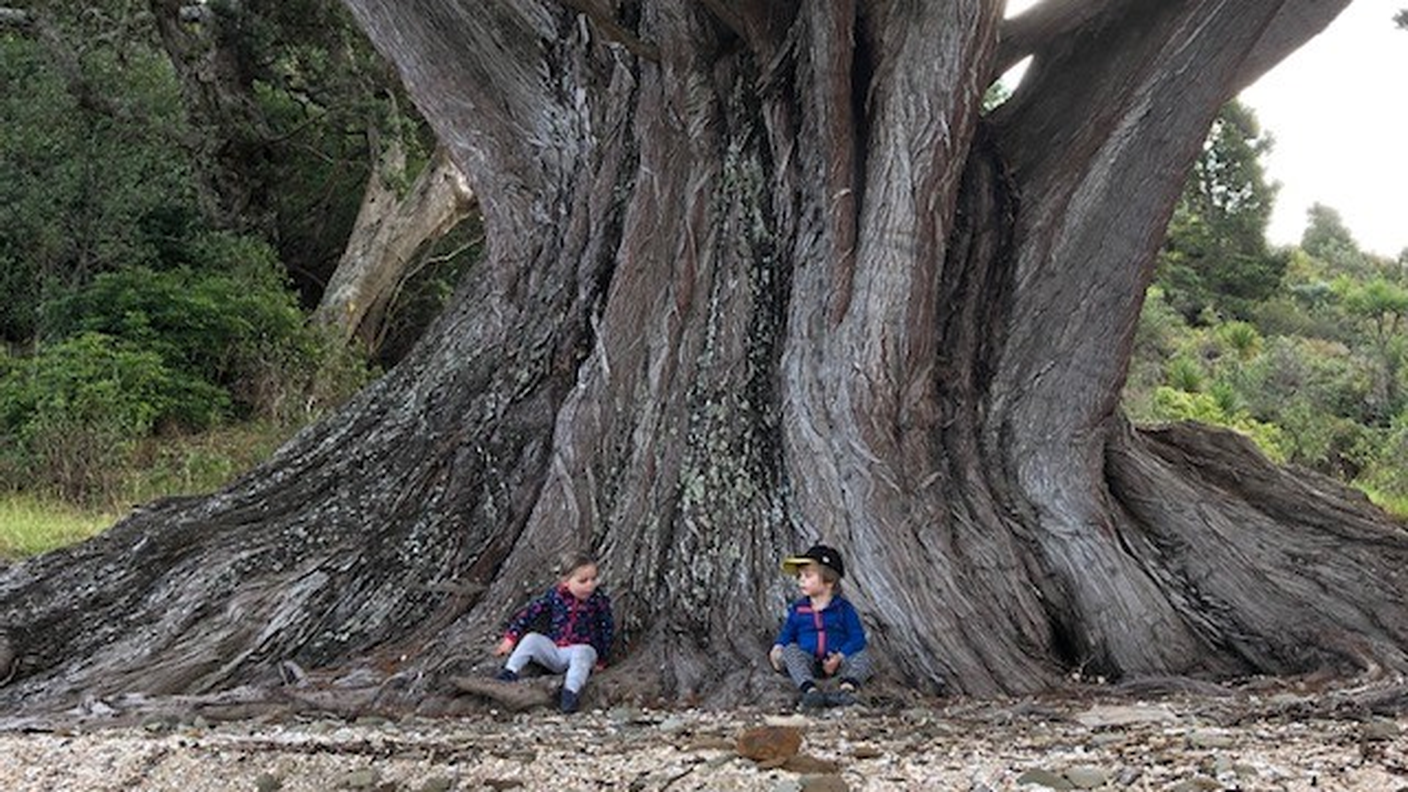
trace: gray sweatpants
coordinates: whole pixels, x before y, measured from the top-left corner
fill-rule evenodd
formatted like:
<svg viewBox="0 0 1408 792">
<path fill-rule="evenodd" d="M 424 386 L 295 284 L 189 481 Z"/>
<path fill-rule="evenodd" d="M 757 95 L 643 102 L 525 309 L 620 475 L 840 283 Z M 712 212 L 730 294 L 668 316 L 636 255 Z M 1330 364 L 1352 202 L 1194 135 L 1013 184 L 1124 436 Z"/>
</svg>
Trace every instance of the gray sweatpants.
<svg viewBox="0 0 1408 792">
<path fill-rule="evenodd" d="M 534 662 L 555 674 L 565 673 L 563 689 L 578 693 L 582 690 L 597 660 L 597 651 L 590 644 L 577 644 L 566 646 L 557 646 L 550 638 L 535 632 L 529 632 L 520 639 L 505 665 L 507 669 L 517 674 L 522 672 L 529 662 Z"/>
<path fill-rule="evenodd" d="M 822 661 L 814 655 L 804 650 L 796 643 L 784 646 L 782 656 L 784 671 L 799 688 L 807 683 L 815 683 L 817 675 L 822 674 Z M 853 655 L 844 657 L 834 676 L 839 679 L 852 680 L 858 684 L 868 680 L 873 672 L 868 648 Z"/>
</svg>

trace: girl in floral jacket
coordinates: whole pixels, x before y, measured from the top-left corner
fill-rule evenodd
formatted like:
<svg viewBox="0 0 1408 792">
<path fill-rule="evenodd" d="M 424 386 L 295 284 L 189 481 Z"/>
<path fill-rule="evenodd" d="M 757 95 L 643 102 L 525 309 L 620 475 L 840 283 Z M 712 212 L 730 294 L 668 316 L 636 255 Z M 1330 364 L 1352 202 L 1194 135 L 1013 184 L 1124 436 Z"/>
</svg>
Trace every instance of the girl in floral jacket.
<svg viewBox="0 0 1408 792">
<path fill-rule="evenodd" d="M 496 656 L 510 655 L 497 679 L 514 682 L 529 662 L 536 663 L 554 674 L 565 673 L 560 702 L 561 711 L 568 713 L 578 710 L 581 691 L 593 669 L 605 664 L 615 632 L 609 596 L 598 588 L 598 567 L 594 558 L 586 555 L 573 555 L 560 568 L 566 571 L 559 583 L 519 611 L 509 620 L 503 638 L 493 651 Z"/>
</svg>

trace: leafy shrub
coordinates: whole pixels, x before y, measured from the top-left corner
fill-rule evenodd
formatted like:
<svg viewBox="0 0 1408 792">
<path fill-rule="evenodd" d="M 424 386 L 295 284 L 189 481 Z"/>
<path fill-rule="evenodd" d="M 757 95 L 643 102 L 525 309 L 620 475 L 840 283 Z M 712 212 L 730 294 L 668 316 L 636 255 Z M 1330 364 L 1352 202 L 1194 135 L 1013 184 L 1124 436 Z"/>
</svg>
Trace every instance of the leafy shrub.
<svg viewBox="0 0 1408 792">
<path fill-rule="evenodd" d="M 1261 422 L 1243 413 L 1227 413 L 1214 395 L 1202 393 L 1191 393 L 1169 387 L 1160 387 L 1155 390 L 1153 401 L 1153 419 L 1161 421 L 1191 421 L 1231 429 L 1246 435 L 1271 459 L 1278 462 L 1287 461 L 1283 447 L 1284 441 L 1280 428 L 1275 425 Z"/>
<path fill-rule="evenodd" d="M 1408 500 L 1408 411 L 1399 414 L 1388 429 L 1381 432 L 1356 483 L 1366 486 L 1385 498 Z"/>
<path fill-rule="evenodd" d="M 1169 362 L 1165 374 L 1166 380 L 1170 386 L 1186 393 L 1196 393 L 1203 390 L 1206 376 L 1202 366 L 1198 361 L 1185 355 L 1180 355 Z"/>
<path fill-rule="evenodd" d="M 157 354 L 166 365 L 191 379 L 220 389 L 240 417 L 292 415 L 289 404 L 305 402 L 308 389 L 320 387 L 328 371 L 339 372 L 331 378 L 365 382 L 358 359 L 347 359 L 307 324 L 270 247 L 254 239 L 211 233 L 191 247 L 199 264 L 160 271 L 140 267 L 99 275 L 89 287 L 50 303 L 45 310 L 52 315 L 48 325 L 60 335 L 95 331 Z M 190 420 L 195 411 L 183 410 L 172 413 L 187 427 L 198 428 L 211 422 Z M 336 387 L 337 393 L 345 395 L 346 387 Z"/>
<path fill-rule="evenodd" d="M 1249 323 L 1242 321 L 1230 321 L 1218 326 L 1215 331 L 1218 340 L 1228 349 L 1232 351 L 1238 360 L 1246 361 L 1256 356 L 1262 349 L 1263 339 L 1256 327 Z"/>
<path fill-rule="evenodd" d="M 149 434 L 159 420 L 182 411 L 185 418 L 210 421 L 224 402 L 220 390 L 169 369 L 159 354 L 99 333 L 85 332 L 42 350 L 35 358 L 11 362 L 0 382 L 0 431 L 6 436 L 8 452 L 1 468 L 11 488 L 38 481 L 56 488 L 65 497 L 86 503 L 112 493 L 138 439 Z"/>
</svg>

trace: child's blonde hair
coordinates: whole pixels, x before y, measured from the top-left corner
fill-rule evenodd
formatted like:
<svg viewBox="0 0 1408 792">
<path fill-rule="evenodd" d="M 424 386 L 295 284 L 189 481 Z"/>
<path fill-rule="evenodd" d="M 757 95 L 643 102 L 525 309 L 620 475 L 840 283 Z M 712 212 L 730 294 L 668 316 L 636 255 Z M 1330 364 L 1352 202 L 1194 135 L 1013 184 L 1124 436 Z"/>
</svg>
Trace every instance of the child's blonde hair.
<svg viewBox="0 0 1408 792">
<path fill-rule="evenodd" d="M 576 570 L 586 566 L 599 566 L 596 556 L 583 551 L 570 551 L 562 554 L 559 558 L 556 570 L 559 579 L 567 580 Z"/>
</svg>

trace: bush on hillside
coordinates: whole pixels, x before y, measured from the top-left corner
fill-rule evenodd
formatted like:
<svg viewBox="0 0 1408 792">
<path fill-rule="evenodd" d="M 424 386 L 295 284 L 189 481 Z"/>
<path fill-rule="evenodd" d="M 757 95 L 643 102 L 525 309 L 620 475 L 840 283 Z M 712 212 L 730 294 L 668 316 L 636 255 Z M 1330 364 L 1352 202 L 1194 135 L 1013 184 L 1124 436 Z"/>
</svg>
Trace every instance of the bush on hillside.
<svg viewBox="0 0 1408 792">
<path fill-rule="evenodd" d="M 149 434 L 159 421 L 179 418 L 185 423 L 210 425 L 216 419 L 226 400 L 219 389 L 168 368 L 159 354 L 101 333 L 84 332 L 45 349 L 31 359 L 11 359 L 0 378 L 0 433 L 6 441 L 0 473 L 8 487 L 16 489 L 38 482 L 58 490 L 65 498 L 90 503 L 111 493 L 138 440 Z"/>
</svg>

